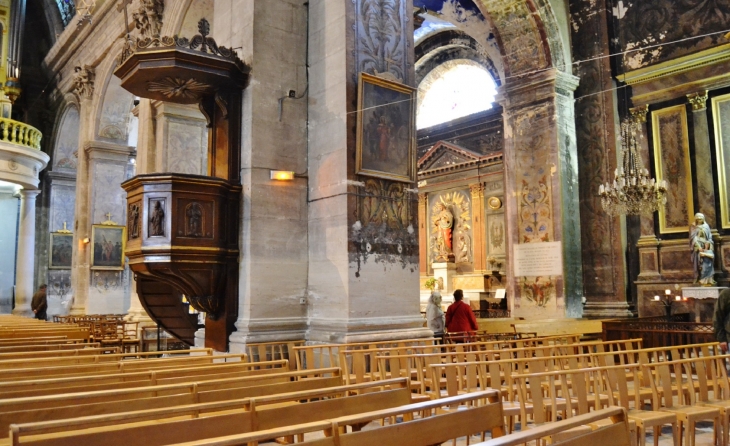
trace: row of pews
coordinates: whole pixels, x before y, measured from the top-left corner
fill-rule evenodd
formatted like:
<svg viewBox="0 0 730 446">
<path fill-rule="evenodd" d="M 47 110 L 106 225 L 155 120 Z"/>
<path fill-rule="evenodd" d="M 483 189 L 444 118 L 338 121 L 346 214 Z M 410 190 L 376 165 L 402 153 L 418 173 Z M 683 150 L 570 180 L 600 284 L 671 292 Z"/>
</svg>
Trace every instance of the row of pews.
<svg viewBox="0 0 730 446">
<path fill-rule="evenodd" d="M 641 340 L 581 342 L 579 335 L 485 340 L 470 343 L 435 345 L 433 338 L 370 343 L 307 345 L 302 341 L 248 345 L 246 353 L 220 355 L 205 349 L 181 352 L 100 354 L 98 343 L 80 342 L 61 333 L 39 345 L 33 339 L 48 338 L 48 324 L 0 316 L 0 429 L 10 434 L 0 444 L 27 445 L 111 445 L 133 443 L 148 445 L 222 445 L 257 444 L 272 440 L 309 445 L 429 445 L 459 439 L 460 444 L 509 445 L 547 438 L 554 444 L 643 444 L 645 429 L 666 424 L 675 426 L 675 440 L 684 437 L 690 446 L 695 424 L 702 418 L 715 422 L 718 444 L 727 444 L 728 412 L 710 404 L 728 399 L 726 371 L 719 369 L 726 357 L 717 354 L 715 344 L 659 349 L 641 349 Z M 709 408 L 707 419 L 696 409 L 688 418 L 678 415 L 691 395 L 696 395 L 691 407 Z M 6 339 L 3 333 L 39 327 L 37 335 Z M 3 343 L 23 338 L 28 350 L 2 351 Z M 648 401 L 660 415 L 661 419 L 638 413 Z"/>
</svg>

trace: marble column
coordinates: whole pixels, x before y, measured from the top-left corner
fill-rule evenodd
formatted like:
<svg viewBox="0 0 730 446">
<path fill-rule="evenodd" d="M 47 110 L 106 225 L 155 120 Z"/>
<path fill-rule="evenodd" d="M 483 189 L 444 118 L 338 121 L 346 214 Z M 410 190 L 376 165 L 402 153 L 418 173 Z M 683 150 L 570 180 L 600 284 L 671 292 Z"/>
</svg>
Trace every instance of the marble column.
<svg viewBox="0 0 730 446">
<path fill-rule="evenodd" d="M 486 215 L 484 205 L 484 193 L 485 187 L 481 182 L 470 186 L 472 200 L 473 230 L 473 259 L 475 272 L 486 272 L 486 252 L 485 247 L 487 246 L 486 233 Z"/>
<path fill-rule="evenodd" d="M 573 99 L 573 92 L 579 83 L 577 77 L 552 69 L 513 80 L 500 88 L 498 98 L 504 109 L 505 143 L 505 217 L 507 232 L 507 293 L 514 298 L 514 315 L 535 318 L 581 317 L 583 290 L 581 255 L 581 234 L 579 210 L 578 167 Z M 527 258 L 534 258 L 536 249 L 542 250 L 542 260 L 531 265 L 526 261 L 523 276 L 517 276 L 515 253 L 520 252 Z M 551 243 L 540 248 L 540 243 Z"/>
<path fill-rule="evenodd" d="M 610 17 L 604 3 L 591 0 L 571 0 L 569 4 L 571 19 L 572 45 L 574 60 L 581 60 L 574 67 L 575 74 L 580 77 L 580 83 L 576 91 L 575 111 L 580 183 L 580 206 L 581 238 L 584 288 L 587 301 L 584 310 L 584 317 L 630 317 L 625 285 L 626 277 L 622 218 L 605 213 L 597 193 L 600 185 L 613 180 L 613 173 L 617 165 L 617 147 L 615 130 L 618 117 L 615 110 L 614 87 L 610 57 L 604 57 L 610 53 L 608 24 Z"/>
<path fill-rule="evenodd" d="M 40 192 L 39 190 L 24 190 L 20 190 L 20 219 L 19 223 L 16 274 L 15 307 L 11 313 L 18 316 L 33 317 L 33 313 L 31 309 L 31 300 L 34 293 L 35 230 L 36 224 L 36 198 Z"/>
</svg>

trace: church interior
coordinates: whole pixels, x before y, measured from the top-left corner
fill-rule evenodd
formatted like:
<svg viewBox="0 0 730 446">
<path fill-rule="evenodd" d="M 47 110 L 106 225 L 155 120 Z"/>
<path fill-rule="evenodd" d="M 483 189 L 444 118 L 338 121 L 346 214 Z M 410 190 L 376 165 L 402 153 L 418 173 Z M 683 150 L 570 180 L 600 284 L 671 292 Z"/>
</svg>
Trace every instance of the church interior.
<svg viewBox="0 0 730 446">
<path fill-rule="evenodd" d="M 557 443 L 584 435 L 578 444 L 622 437 L 642 445 L 646 435 L 677 444 L 712 426 L 714 445 L 730 445 L 730 412 L 725 404 L 730 396 L 724 353 L 728 351 L 714 324 L 723 290 L 729 288 L 730 270 L 730 2 L 725 0 L 0 0 L 0 429 L 10 428 L 12 443 L 96 444 L 117 423 L 145 444 L 207 444 L 217 428 L 233 421 L 201 422 L 197 436 L 182 435 L 207 416 L 129 397 L 128 411 L 159 410 L 155 417 L 181 416 L 192 424 L 144 431 L 153 416 L 136 412 L 123 422 L 109 411 L 81 410 L 54 416 L 23 408 L 19 399 L 55 393 L 56 382 L 72 375 L 43 375 L 41 364 L 53 359 L 81 368 L 86 357 L 109 363 L 109 372 L 94 369 L 87 391 L 112 392 L 111 369 L 147 370 L 141 363 L 168 361 L 145 386 L 181 385 L 209 373 L 221 379 L 280 374 L 283 391 L 326 405 L 335 382 L 366 407 L 370 392 L 406 393 L 406 402 L 377 407 L 379 416 L 367 418 L 345 404 L 294 430 L 294 415 L 258 415 L 278 435 L 230 430 L 231 444 L 251 444 L 277 437 L 281 443 L 305 440 L 319 431 L 337 444 L 384 444 L 396 422 L 372 428 L 371 420 L 400 416 L 414 446 L 481 436 L 485 444 L 523 444 L 530 435 Z M 525 389 L 544 378 L 545 404 L 570 397 L 581 368 L 592 408 L 546 409 L 543 414 Z M 677 391 L 696 379 L 699 399 L 711 408 L 687 422 L 668 414 L 695 390 Z M 449 328 L 462 301 L 471 329 Z M 503 424 L 472 426 L 465 415 L 502 420 Z M 225 408 L 213 394 L 192 399 Z M 109 425 L 78 417 L 107 414 Z M 650 400 L 654 417 L 635 415 Z M 74 418 L 63 430 L 51 422 Z"/>
</svg>

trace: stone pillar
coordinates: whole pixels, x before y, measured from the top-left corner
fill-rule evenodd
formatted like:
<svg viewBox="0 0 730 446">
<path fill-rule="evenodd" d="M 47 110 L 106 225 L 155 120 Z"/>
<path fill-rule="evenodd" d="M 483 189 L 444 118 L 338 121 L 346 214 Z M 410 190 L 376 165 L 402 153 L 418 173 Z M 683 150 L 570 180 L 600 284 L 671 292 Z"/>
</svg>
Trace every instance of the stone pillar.
<svg viewBox="0 0 730 446">
<path fill-rule="evenodd" d="M 485 249 L 487 242 L 486 237 L 486 216 L 484 206 L 484 185 L 480 183 L 470 186 L 472 199 L 473 229 L 473 259 L 475 272 L 486 272 L 486 253 Z"/>
<path fill-rule="evenodd" d="M 239 276 L 239 313 L 235 331 L 229 339 L 231 352 L 244 350 L 246 343 L 301 339 L 306 336 L 308 307 L 313 299 L 307 292 L 308 255 L 307 218 L 307 177 L 303 175 L 290 181 L 271 180 L 270 169 L 292 171 L 304 175 L 307 170 L 307 73 L 306 66 L 308 4 L 293 0 L 216 0 L 214 6 L 214 36 L 218 44 L 239 49 L 240 58 L 251 63 L 251 80 L 243 95 L 241 161 L 242 194 L 241 249 Z M 300 99 L 286 99 L 289 90 L 294 90 Z M 310 83 L 310 94 L 315 87 Z"/>
<path fill-rule="evenodd" d="M 421 275 L 428 275 L 430 266 L 428 263 L 428 251 L 430 244 L 428 238 L 428 230 L 427 226 L 428 222 L 428 195 L 424 193 L 420 193 L 418 196 L 419 200 L 418 205 L 419 237 L 419 264 L 420 266 L 419 271 Z"/>
<path fill-rule="evenodd" d="M 34 293 L 34 270 L 35 248 L 36 204 L 36 198 L 40 192 L 39 190 L 24 190 L 20 190 L 20 217 L 18 235 L 18 245 L 17 252 L 16 275 L 15 307 L 11 313 L 19 316 L 34 317 L 31 308 L 31 300 Z"/>
<path fill-rule="evenodd" d="M 600 185 L 613 180 L 613 173 L 617 166 L 616 139 L 616 115 L 610 57 L 604 57 L 610 53 L 607 10 L 605 4 L 591 0 L 571 0 L 570 5 L 573 58 L 582 62 L 574 66 L 575 74 L 581 78 L 576 93 L 578 98 L 575 102 L 580 188 L 580 210 L 583 280 L 584 288 L 587 301 L 584 310 L 584 317 L 626 317 L 631 315 L 626 296 L 623 239 L 621 217 L 608 215 L 603 209 L 598 191 Z"/>
<path fill-rule="evenodd" d="M 156 163 L 157 156 L 156 151 L 156 117 L 155 102 L 142 98 L 135 110 L 138 118 L 138 139 L 136 163 L 137 163 L 137 174 L 159 172 Z"/>
<path fill-rule="evenodd" d="M 578 167 L 573 100 L 572 92 L 579 83 L 576 77 L 551 69 L 513 80 L 500 88 L 498 98 L 504 109 L 505 143 L 505 219 L 507 231 L 507 293 L 514 298 L 514 315 L 535 318 L 581 317 L 583 290 L 582 280 L 578 174 Z M 514 257 L 516 250 L 534 249 L 539 247 L 518 245 L 551 242 L 552 253 L 537 265 L 555 267 L 552 272 L 561 273 L 516 277 Z"/>
<path fill-rule="evenodd" d="M 80 97 L 79 116 L 79 141 L 76 183 L 75 220 L 73 227 L 74 241 L 72 260 L 71 283 L 73 299 L 73 304 L 70 311 L 70 315 L 79 315 L 86 314 L 90 279 L 89 258 L 90 243 L 84 243 L 85 239 L 91 239 L 91 226 L 89 220 L 89 203 L 88 199 L 89 191 L 88 159 L 85 148 L 87 141 L 92 138 L 93 132 L 92 102 L 94 91 L 94 69 L 89 67 L 78 67 L 75 81 L 76 93 Z"/>
</svg>

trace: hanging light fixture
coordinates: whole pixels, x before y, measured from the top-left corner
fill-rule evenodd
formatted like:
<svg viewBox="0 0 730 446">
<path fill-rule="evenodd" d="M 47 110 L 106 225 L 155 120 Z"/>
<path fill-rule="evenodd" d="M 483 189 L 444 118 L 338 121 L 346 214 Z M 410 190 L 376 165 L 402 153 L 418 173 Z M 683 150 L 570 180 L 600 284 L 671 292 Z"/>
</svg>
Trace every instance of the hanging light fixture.
<svg viewBox="0 0 730 446">
<path fill-rule="evenodd" d="M 78 26 L 82 26 L 85 21 L 91 23 L 93 11 L 96 5 L 96 0 L 78 0 L 76 6 L 76 11 L 81 17 L 78 23 Z"/>
<path fill-rule="evenodd" d="M 599 186 L 599 194 L 604 210 L 611 215 L 650 215 L 666 203 L 667 184 L 665 180 L 657 182 L 649 176 L 648 170 L 644 168 L 638 149 L 637 134 L 640 130 L 640 123 L 627 117 L 621 124 L 621 135 L 622 157 L 621 165 L 615 170 L 614 181 Z"/>
</svg>

